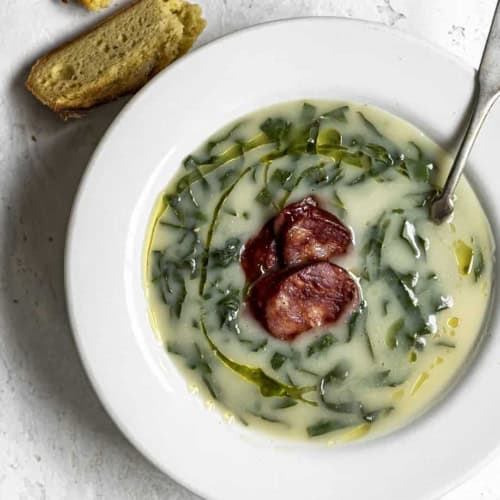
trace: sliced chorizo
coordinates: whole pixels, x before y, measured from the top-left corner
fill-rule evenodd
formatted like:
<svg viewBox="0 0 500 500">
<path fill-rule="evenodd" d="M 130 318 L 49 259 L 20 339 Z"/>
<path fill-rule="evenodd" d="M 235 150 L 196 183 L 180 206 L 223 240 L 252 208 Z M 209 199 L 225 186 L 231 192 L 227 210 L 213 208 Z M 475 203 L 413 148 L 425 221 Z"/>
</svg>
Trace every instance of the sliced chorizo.
<svg viewBox="0 0 500 500">
<path fill-rule="evenodd" d="M 277 250 L 277 246 L 274 234 L 273 226 L 274 218 L 268 222 L 256 236 L 247 242 L 241 256 L 241 264 L 248 282 L 252 282 L 268 271 L 278 267 L 279 262 Z"/>
<path fill-rule="evenodd" d="M 315 198 L 309 196 L 299 202 L 286 206 L 275 218 L 273 227 L 280 253 L 283 266 L 302 264 L 308 262 L 327 261 L 334 257 L 345 254 L 352 242 L 352 235 L 350 230 L 333 214 L 320 208 Z"/>
<path fill-rule="evenodd" d="M 328 262 L 320 262 L 269 272 L 255 282 L 250 291 L 248 298 L 248 305 L 253 315 L 270 334 L 282 340 L 291 340 L 302 332 L 334 322 L 345 312 L 351 310 L 358 301 L 358 290 L 357 285 L 348 272 L 340 267 Z"/>
</svg>

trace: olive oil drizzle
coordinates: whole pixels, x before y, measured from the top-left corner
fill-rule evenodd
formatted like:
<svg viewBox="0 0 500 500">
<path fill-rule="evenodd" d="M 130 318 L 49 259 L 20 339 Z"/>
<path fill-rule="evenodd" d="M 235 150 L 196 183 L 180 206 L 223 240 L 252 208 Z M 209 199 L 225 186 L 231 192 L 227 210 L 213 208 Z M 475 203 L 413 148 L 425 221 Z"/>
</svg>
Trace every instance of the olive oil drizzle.
<svg viewBox="0 0 500 500">
<path fill-rule="evenodd" d="M 201 330 L 213 353 L 224 365 L 236 373 L 242 378 L 247 381 L 257 385 L 262 396 L 267 397 L 272 397 L 289 398 L 293 400 L 300 401 L 310 405 L 317 406 L 316 402 L 304 398 L 303 395 L 316 390 L 316 386 L 308 386 L 300 387 L 284 384 L 267 375 L 261 368 L 250 367 L 236 362 L 222 353 L 209 336 L 203 318 L 200 318 L 200 324 Z"/>
<path fill-rule="evenodd" d="M 217 220 L 224 203 L 238 183 L 253 167 L 249 166 L 243 170 L 233 183 L 223 192 L 214 210 L 208 231 L 203 256 L 201 261 L 200 272 L 199 295 L 202 296 L 205 288 L 207 277 L 207 270 L 211 246 Z"/>
</svg>

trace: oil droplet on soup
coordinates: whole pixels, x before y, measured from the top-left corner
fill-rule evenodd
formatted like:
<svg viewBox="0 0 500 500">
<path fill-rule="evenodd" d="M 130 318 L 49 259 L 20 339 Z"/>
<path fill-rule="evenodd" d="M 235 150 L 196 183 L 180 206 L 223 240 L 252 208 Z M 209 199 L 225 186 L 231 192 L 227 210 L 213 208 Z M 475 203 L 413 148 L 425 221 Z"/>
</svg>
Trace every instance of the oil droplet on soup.
<svg viewBox="0 0 500 500">
<path fill-rule="evenodd" d="M 196 393 L 217 407 L 229 425 L 242 425 L 289 438 L 335 443 L 376 436 L 407 424 L 445 394 L 482 335 L 490 299 L 494 250 L 489 225 L 478 199 L 465 178 L 459 184 L 453 222 L 437 226 L 428 220 L 428 203 L 449 169 L 449 157 L 418 130 L 395 116 L 366 105 L 330 101 L 288 102 L 249 114 L 217 132 L 185 159 L 155 208 L 146 245 L 145 286 L 153 324 L 170 359 L 185 376 L 187 387 L 197 387 Z M 336 224 L 343 237 L 350 231 L 349 241 L 336 254 L 330 240 L 310 230 L 309 220 L 291 229 L 305 238 L 303 244 L 291 245 L 275 222 L 278 213 L 305 200 L 314 200 L 323 212 L 323 224 Z M 302 287 L 312 275 L 318 282 L 323 272 L 330 273 L 328 287 L 335 287 L 338 279 L 353 280 L 358 290 L 353 301 L 331 302 L 341 308 L 335 315 L 324 309 L 329 302 L 317 293 L 317 281 L 314 294 L 281 294 L 281 286 Z M 281 309 L 279 320 L 295 317 L 293 327 L 272 323 L 258 314 L 271 314 L 276 301 Z M 275 245 L 275 255 L 247 252 L 258 233 L 265 244 Z M 254 294 L 261 282 L 257 307 L 267 308 L 250 315 L 249 300 Z"/>
</svg>

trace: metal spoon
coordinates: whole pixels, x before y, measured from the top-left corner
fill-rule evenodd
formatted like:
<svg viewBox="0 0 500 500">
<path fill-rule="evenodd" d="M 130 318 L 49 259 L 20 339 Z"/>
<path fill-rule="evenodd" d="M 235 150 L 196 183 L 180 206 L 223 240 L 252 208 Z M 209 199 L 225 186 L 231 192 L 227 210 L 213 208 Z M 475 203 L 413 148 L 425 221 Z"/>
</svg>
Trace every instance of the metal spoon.
<svg viewBox="0 0 500 500">
<path fill-rule="evenodd" d="M 432 201 L 430 207 L 430 219 L 439 224 L 445 221 L 452 215 L 454 208 L 454 193 L 475 141 L 482 125 L 492 106 L 500 94 L 500 3 L 498 1 L 478 72 L 476 74 L 476 86 L 473 105 L 467 128 L 464 135 L 457 154 L 442 191 Z"/>
</svg>

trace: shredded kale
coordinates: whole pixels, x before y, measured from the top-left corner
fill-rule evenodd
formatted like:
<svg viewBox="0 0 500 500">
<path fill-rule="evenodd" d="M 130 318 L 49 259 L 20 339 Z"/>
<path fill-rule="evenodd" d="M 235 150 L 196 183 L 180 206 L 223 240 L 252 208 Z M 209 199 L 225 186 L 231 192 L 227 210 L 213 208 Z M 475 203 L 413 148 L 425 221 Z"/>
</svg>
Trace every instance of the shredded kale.
<svg viewBox="0 0 500 500">
<path fill-rule="evenodd" d="M 380 138 L 384 137 L 382 134 L 372 122 L 366 118 L 366 117 L 362 112 L 358 111 L 358 114 L 364 124 L 368 130 L 372 132 L 375 135 Z"/>
<path fill-rule="evenodd" d="M 323 119 L 330 119 L 345 123 L 347 120 L 346 113 L 348 112 L 349 108 L 349 107 L 345 105 L 334 109 L 321 115 L 322 120 Z"/>
<path fill-rule="evenodd" d="M 242 247 L 241 241 L 237 238 L 230 238 L 227 239 L 223 248 L 215 249 L 211 251 L 210 257 L 209 261 L 212 267 L 217 268 L 226 268 L 235 263 L 239 263 L 240 254 Z"/>
<path fill-rule="evenodd" d="M 240 291 L 234 288 L 229 288 L 217 302 L 216 306 L 217 314 L 219 318 L 219 323 L 221 328 L 226 327 L 230 330 L 239 335 L 240 333 L 239 323 L 238 319 L 241 302 L 240 297 Z"/>
<path fill-rule="evenodd" d="M 337 342 L 337 339 L 330 333 L 323 335 L 309 345 L 307 349 L 307 356 L 310 357 L 314 355 L 322 352 L 329 349 L 333 345 Z"/>
<path fill-rule="evenodd" d="M 329 433 L 334 431 L 343 429 L 355 425 L 354 423 L 341 420 L 321 420 L 305 429 L 309 437 L 315 437 Z"/>
<path fill-rule="evenodd" d="M 277 352 L 275 352 L 272 357 L 270 363 L 271 363 L 271 367 L 276 371 L 280 369 L 287 359 L 287 357 L 281 353 Z"/>
<path fill-rule="evenodd" d="M 276 143 L 279 148 L 281 144 L 287 137 L 291 127 L 291 123 L 286 120 L 282 118 L 268 118 L 261 124 L 260 128 L 269 139 Z"/>
</svg>

